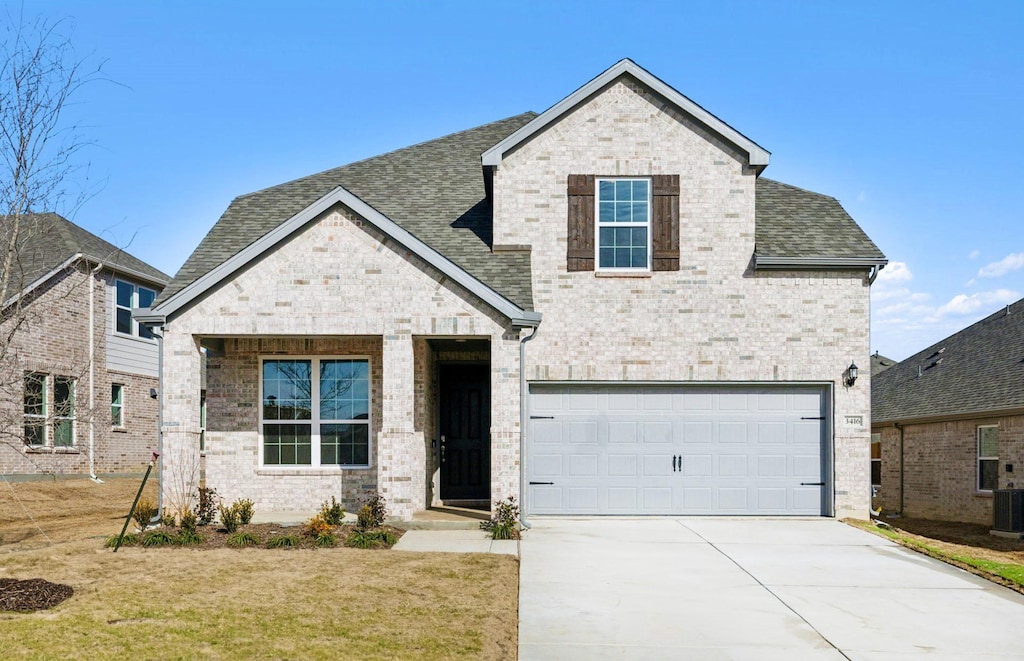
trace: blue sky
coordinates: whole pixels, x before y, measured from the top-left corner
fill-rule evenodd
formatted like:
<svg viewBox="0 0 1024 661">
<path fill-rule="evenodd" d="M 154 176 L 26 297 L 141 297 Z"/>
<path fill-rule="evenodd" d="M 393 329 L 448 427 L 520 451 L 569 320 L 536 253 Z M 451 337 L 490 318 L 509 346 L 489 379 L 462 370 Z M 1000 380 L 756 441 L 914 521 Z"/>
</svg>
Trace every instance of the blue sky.
<svg viewBox="0 0 1024 661">
<path fill-rule="evenodd" d="M 872 288 L 872 349 L 900 360 L 1024 295 L 1023 163 L 1024 52 L 1018 34 L 1024 23 L 1024 3 L 874 2 L 426 2 L 220 3 L 74 2 L 24 2 L 25 14 L 67 18 L 78 54 L 104 60 L 110 80 L 86 87 L 73 110 L 95 144 L 85 152 L 94 196 L 75 214 L 75 221 L 173 275 L 234 197 L 291 179 L 528 110 L 542 111 L 623 57 L 629 57 L 772 152 L 765 176 L 837 197 L 892 261 Z"/>
</svg>

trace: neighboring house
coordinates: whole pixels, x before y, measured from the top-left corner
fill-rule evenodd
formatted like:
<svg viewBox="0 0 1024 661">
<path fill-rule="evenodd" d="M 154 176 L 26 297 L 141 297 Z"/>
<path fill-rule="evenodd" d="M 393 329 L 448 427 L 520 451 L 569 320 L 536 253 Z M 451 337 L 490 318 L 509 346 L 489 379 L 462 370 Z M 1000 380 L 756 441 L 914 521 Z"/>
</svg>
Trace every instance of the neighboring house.
<svg viewBox="0 0 1024 661">
<path fill-rule="evenodd" d="M 0 218 L 2 244 L 11 259 L 0 267 L 4 295 L 0 357 L 2 385 L 0 400 L 0 470 L 5 474 L 83 474 L 137 472 L 144 469 L 157 445 L 157 403 L 153 396 L 158 385 L 158 346 L 150 331 L 132 318 L 132 309 L 150 305 L 170 277 L 56 214 L 31 214 L 17 218 Z"/>
<path fill-rule="evenodd" d="M 993 524 L 993 489 L 1024 487 L 1024 300 L 1021 300 L 904 360 L 876 377 L 872 392 L 872 443 L 879 457 L 873 470 L 878 478 L 877 504 L 886 512 L 912 517 Z"/>
<path fill-rule="evenodd" d="M 869 373 L 847 387 L 846 368 L 869 357 L 869 284 L 887 260 L 834 199 L 759 177 L 768 162 L 768 152 L 628 59 L 623 60 L 540 115 L 530 112 L 243 196 L 234 200 L 142 321 L 163 326 L 163 437 L 165 476 L 192 474 L 200 426 L 201 348 L 208 349 L 205 476 L 226 500 L 248 496 L 263 510 L 312 510 L 332 494 L 350 504 L 378 489 L 398 519 L 440 503 L 488 504 L 515 495 L 529 514 L 733 514 L 868 515 Z"/>
</svg>

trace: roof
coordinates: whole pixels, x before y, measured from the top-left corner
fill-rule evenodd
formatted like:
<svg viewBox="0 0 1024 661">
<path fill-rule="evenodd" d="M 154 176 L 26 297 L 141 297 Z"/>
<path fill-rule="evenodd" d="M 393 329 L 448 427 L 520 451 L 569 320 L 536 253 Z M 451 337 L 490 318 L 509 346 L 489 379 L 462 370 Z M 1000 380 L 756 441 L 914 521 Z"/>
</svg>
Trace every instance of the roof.
<svg viewBox="0 0 1024 661">
<path fill-rule="evenodd" d="M 878 374 L 886 370 L 896 364 L 899 361 L 880 355 L 877 351 L 869 357 L 871 361 L 870 370 L 871 377 L 875 377 Z"/>
<path fill-rule="evenodd" d="M 711 131 L 746 153 L 748 165 L 762 169 L 769 163 L 769 152 L 631 60 L 626 57 L 608 69 L 483 153 L 481 162 L 486 166 L 499 166 L 505 155 L 513 150 L 549 125 L 557 121 L 622 76 L 627 75 L 633 77 L 648 89 L 652 90 L 674 105 L 681 111 L 705 126 Z"/>
<path fill-rule="evenodd" d="M 199 245 L 157 301 L 159 305 L 337 187 L 343 187 L 390 220 L 523 309 L 533 308 L 529 252 L 491 252 L 491 210 L 486 198 L 479 154 L 535 117 L 536 113 L 526 113 L 313 175 L 236 198 Z"/>
<path fill-rule="evenodd" d="M 872 384 L 872 423 L 896 422 L 905 420 L 985 415 L 1024 409 L 1024 298 L 891 367 L 874 378 Z"/>
<path fill-rule="evenodd" d="M 755 235 L 755 258 L 758 267 L 795 266 L 815 267 L 823 264 L 858 266 L 868 266 L 888 263 L 883 254 L 835 198 L 761 177 L 757 181 L 755 195 L 755 213 L 757 220 Z"/>
<path fill-rule="evenodd" d="M 14 287 L 22 291 L 33 286 L 39 281 L 77 257 L 82 257 L 152 284 L 163 285 L 170 281 L 170 277 L 139 259 L 55 213 L 25 214 L 17 218 L 18 240 L 16 272 L 12 274 L 13 282 L 20 283 Z M 11 217 L 2 217 L 0 233 L 8 237 L 13 230 L 15 220 Z"/>
</svg>

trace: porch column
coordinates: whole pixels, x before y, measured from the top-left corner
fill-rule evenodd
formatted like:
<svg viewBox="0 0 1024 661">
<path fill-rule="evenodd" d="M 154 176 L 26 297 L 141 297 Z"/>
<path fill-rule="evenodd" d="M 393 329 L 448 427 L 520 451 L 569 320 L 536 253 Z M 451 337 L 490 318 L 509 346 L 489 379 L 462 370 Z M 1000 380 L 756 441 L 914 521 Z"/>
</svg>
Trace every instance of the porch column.
<svg viewBox="0 0 1024 661">
<path fill-rule="evenodd" d="M 201 355 L 197 342 L 190 332 L 175 331 L 172 324 L 165 329 L 162 344 L 163 357 L 161 389 L 163 447 L 160 462 L 160 482 L 162 491 L 164 511 L 177 515 L 192 506 L 192 494 L 199 485 L 200 453 L 199 446 L 200 428 Z"/>
<path fill-rule="evenodd" d="M 386 498 L 391 518 L 407 520 L 412 517 L 413 512 L 425 509 L 425 453 L 422 438 L 418 439 L 414 431 L 414 354 L 412 336 L 408 330 L 403 329 L 391 334 L 384 334 L 382 352 L 382 423 L 377 445 L 378 490 Z"/>
</svg>

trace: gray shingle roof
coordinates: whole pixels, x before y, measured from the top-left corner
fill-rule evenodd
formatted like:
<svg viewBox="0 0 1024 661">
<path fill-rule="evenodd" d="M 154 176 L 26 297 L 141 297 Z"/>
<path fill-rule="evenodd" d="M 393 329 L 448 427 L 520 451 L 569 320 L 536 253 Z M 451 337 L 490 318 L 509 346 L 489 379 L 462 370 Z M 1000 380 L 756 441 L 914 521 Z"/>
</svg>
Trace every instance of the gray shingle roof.
<svg viewBox="0 0 1024 661">
<path fill-rule="evenodd" d="M 315 201 L 340 185 L 524 310 L 532 309 L 530 255 L 525 252 L 491 252 L 491 210 L 486 201 L 480 154 L 537 116 L 531 112 L 347 165 L 236 198 L 192 254 L 156 302 L 160 304 L 241 251 Z M 760 255 L 776 257 L 845 257 L 884 258 L 880 252 L 834 198 L 761 178 L 756 184 L 757 250 Z"/>
<path fill-rule="evenodd" d="M 1002 310 L 896 364 L 874 378 L 872 385 L 872 423 L 1010 410 L 1024 408 L 1024 298 Z"/>
<path fill-rule="evenodd" d="M 871 364 L 871 368 L 870 373 L 872 377 L 886 370 L 896 364 L 899 361 L 880 355 L 877 351 L 870 356 Z"/>
<path fill-rule="evenodd" d="M 76 254 L 81 254 L 114 270 L 125 269 L 136 272 L 154 283 L 163 284 L 169 281 L 170 277 L 146 263 L 55 213 L 40 213 L 21 216 L 17 220 L 18 236 L 17 263 L 12 266 L 11 282 L 17 290 L 23 289 L 60 266 Z M 9 237 L 15 228 L 13 217 L 2 217 L 0 221 L 0 236 Z"/>
<path fill-rule="evenodd" d="M 755 233 L 755 252 L 761 257 L 788 257 L 805 258 L 818 257 L 841 258 L 871 258 L 884 259 L 884 255 L 849 215 L 835 198 L 809 191 L 762 177 L 757 180 L 755 205 L 757 222 Z"/>
<path fill-rule="evenodd" d="M 510 118 L 292 181 L 235 199 L 193 253 L 160 298 L 159 303 L 198 279 L 337 186 L 342 186 L 413 235 L 522 308 L 531 310 L 530 254 L 511 252 L 491 253 L 491 212 L 486 200 L 479 154 L 534 118 L 536 113 L 526 113 Z"/>
</svg>

